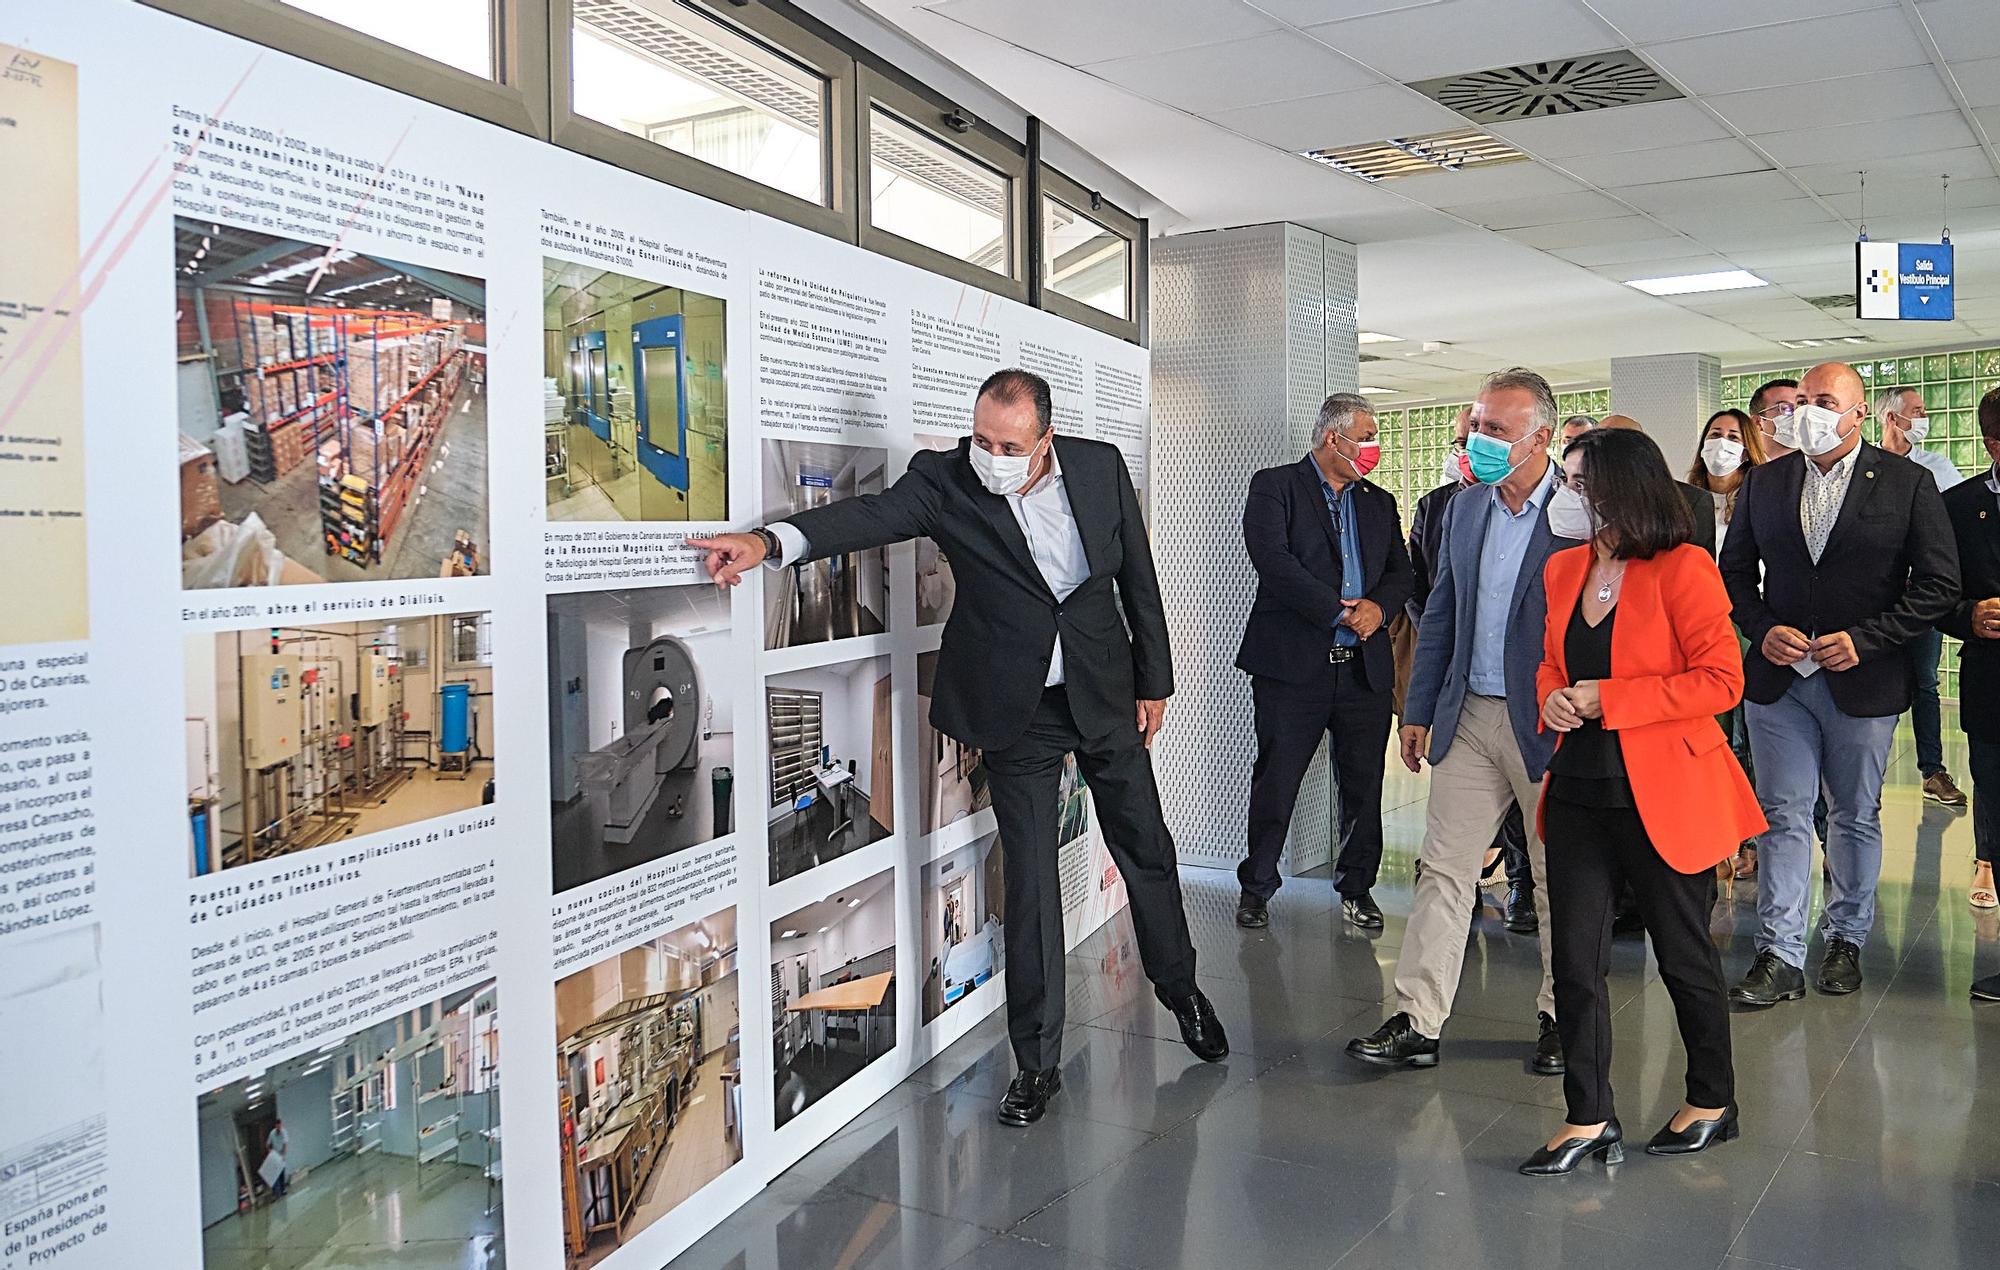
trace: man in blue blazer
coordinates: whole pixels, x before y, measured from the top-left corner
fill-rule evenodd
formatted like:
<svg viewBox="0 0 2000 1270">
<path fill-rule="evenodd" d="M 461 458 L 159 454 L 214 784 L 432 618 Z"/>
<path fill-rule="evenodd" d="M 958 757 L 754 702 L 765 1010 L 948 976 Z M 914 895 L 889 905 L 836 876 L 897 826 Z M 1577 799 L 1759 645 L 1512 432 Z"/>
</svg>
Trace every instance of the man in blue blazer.
<svg viewBox="0 0 2000 1270">
<path fill-rule="evenodd" d="M 1239 867 L 1238 925 L 1254 929 L 1268 924 L 1267 903 L 1281 885 L 1278 864 L 1290 827 L 1300 783 L 1324 733 L 1337 776 L 1339 849 L 1334 878 L 1346 919 L 1364 929 L 1381 929 L 1384 919 L 1371 894 L 1382 852 L 1381 797 L 1396 670 L 1385 624 L 1409 599 L 1413 576 L 1393 496 L 1365 479 L 1380 457 L 1377 422 L 1365 397 L 1339 392 L 1327 398 L 1316 420 L 1312 451 L 1299 462 L 1258 472 L 1250 483 L 1243 522 L 1247 551 L 1258 577 L 1258 588 L 1235 665 L 1251 677 L 1258 751 L 1249 799 L 1247 856 Z"/>
<path fill-rule="evenodd" d="M 1488 377 L 1474 405 L 1467 455 L 1475 479 L 1490 489 L 1463 492 L 1447 506 L 1439 571 L 1424 612 L 1400 736 L 1403 763 L 1416 773 L 1426 755 L 1433 766 L 1421 875 L 1401 948 L 1395 982 L 1399 1009 L 1373 1034 L 1349 1042 L 1349 1054 L 1383 1067 L 1432 1066 L 1438 1061 L 1438 1040 L 1458 987 L 1481 860 L 1512 803 L 1533 809 L 1556 738 L 1540 731 L 1534 681 L 1542 656 L 1546 604 L 1542 567 L 1553 552 L 1578 543 L 1551 535 L 1547 502 L 1562 478 L 1548 451 L 1559 419 L 1552 391 L 1543 376 L 1517 367 Z M 1528 815 L 1528 850 L 1534 874 L 1543 973 L 1533 1069 L 1545 1075 L 1565 1070 L 1554 1018 L 1543 845 Z"/>
</svg>

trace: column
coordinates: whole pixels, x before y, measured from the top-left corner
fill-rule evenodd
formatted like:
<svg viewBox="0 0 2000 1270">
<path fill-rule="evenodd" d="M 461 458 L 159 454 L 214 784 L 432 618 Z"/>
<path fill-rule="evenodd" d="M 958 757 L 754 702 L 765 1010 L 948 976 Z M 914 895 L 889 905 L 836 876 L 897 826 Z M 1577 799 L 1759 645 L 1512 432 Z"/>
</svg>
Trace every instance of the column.
<svg viewBox="0 0 2000 1270">
<path fill-rule="evenodd" d="M 1294 225 L 1273 224 L 1161 238 L 1151 246 L 1153 532 L 1174 655 L 1177 691 L 1155 751 L 1163 798 L 1183 863 L 1230 869 L 1243 857 L 1249 786 L 1255 748 L 1250 682 L 1233 664 L 1256 587 L 1240 531 L 1244 501 L 1253 472 L 1304 458 L 1319 406 L 1329 393 L 1358 388 L 1355 247 Z M 1329 859 L 1332 790 L 1323 746 L 1304 780 L 1282 869 L 1289 874 L 1313 868 Z"/>
<path fill-rule="evenodd" d="M 1717 357 L 1699 352 L 1616 358 L 1611 359 L 1611 411 L 1636 419 L 1663 451 L 1670 471 L 1680 478 L 1687 472 L 1699 445 L 1699 437 L 1709 417 L 1722 407 L 1720 366 Z"/>
</svg>

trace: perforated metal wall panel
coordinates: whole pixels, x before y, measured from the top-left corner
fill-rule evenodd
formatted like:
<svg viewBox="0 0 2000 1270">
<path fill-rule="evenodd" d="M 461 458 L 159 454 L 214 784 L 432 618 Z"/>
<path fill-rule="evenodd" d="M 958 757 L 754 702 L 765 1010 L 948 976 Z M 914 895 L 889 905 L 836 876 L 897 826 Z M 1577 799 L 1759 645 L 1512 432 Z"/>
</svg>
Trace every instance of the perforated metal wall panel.
<svg viewBox="0 0 2000 1270">
<path fill-rule="evenodd" d="M 1698 438 L 1708 418 L 1723 406 L 1719 359 L 1705 353 L 1682 353 L 1620 358 L 1611 360 L 1611 405 L 1614 412 L 1634 417 L 1661 447 L 1670 470 L 1680 477 L 1689 468 L 1698 447 Z"/>
<path fill-rule="evenodd" d="M 1318 407 L 1329 392 L 1356 388 L 1355 260 L 1352 246 L 1294 226 L 1269 225 L 1164 238 L 1152 250 L 1153 529 L 1175 658 L 1177 694 L 1155 756 L 1163 795 L 1183 863 L 1231 868 L 1243 855 L 1249 782 L 1256 749 L 1249 681 L 1233 664 L 1256 585 L 1240 533 L 1243 502 L 1253 472 L 1303 457 Z M 1323 752 L 1306 775 L 1283 868 L 1287 873 L 1312 868 L 1328 859 L 1331 801 Z"/>
</svg>

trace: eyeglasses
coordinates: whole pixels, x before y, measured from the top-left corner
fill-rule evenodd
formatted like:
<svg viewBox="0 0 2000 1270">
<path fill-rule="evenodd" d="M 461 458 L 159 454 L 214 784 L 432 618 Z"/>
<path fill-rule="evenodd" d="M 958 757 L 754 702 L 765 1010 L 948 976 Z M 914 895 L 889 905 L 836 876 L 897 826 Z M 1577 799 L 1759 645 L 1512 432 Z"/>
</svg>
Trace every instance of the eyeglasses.
<svg viewBox="0 0 2000 1270">
<path fill-rule="evenodd" d="M 1772 405 L 1758 412 L 1756 417 L 1761 419 L 1772 420 L 1788 417 L 1796 412 L 1797 406 L 1793 403 L 1786 402 Z"/>
</svg>

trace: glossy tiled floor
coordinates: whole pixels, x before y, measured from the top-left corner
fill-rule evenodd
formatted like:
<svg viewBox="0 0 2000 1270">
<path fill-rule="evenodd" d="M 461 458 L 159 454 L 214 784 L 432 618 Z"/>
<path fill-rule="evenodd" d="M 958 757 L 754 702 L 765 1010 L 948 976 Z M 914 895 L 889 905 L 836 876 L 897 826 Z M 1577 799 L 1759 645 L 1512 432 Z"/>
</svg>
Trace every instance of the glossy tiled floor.
<svg viewBox="0 0 2000 1270">
<path fill-rule="evenodd" d="M 1971 846 L 1968 818 L 1920 800 L 1905 727 L 1884 812 L 1889 848 L 1864 989 L 1847 999 L 1819 996 L 1733 1021 L 1745 1137 L 1697 1158 L 1672 1161 L 1635 1154 L 1613 1171 L 1594 1165 L 1567 1179 L 1523 1179 L 1513 1167 L 1562 1120 L 1560 1080 L 1529 1074 L 1536 941 L 1504 933 L 1490 906 L 1478 924 L 1438 1069 L 1382 1075 L 1344 1058 L 1343 1042 L 1381 1019 L 1410 895 L 1409 856 L 1421 832 L 1423 781 L 1394 770 L 1387 793 L 1391 857 L 1377 895 L 1390 917 L 1373 939 L 1342 925 L 1327 881 L 1294 879 L 1273 904 L 1269 931 L 1242 933 L 1233 924 L 1234 878 L 1202 869 L 1184 874 L 1204 985 L 1229 1028 L 1236 1053 L 1217 1067 L 1193 1061 L 1139 975 L 1129 925 L 1121 916 L 1072 956 L 1065 1086 L 1047 1120 L 1024 1132 L 998 1127 L 992 1110 L 1012 1071 L 1002 1021 L 991 1017 L 804 1160 L 675 1263 L 688 1269 L 1103 1270 L 1107 1267 L 1621 1267 L 1822 1270 L 1991 1265 L 2000 1254 L 2000 1006 L 1974 1011 L 1965 992 L 1973 974 L 2000 971 L 2000 921 L 1974 917 L 1965 900 Z M 1647 1136 L 1679 1101 L 1682 1059 L 1667 999 L 1641 942 L 1619 940 L 1614 958 L 1615 1080 L 1628 1133 Z M 1744 885 L 1718 904 L 1714 931 L 1731 976 L 1747 964 L 1755 891 Z"/>
</svg>

